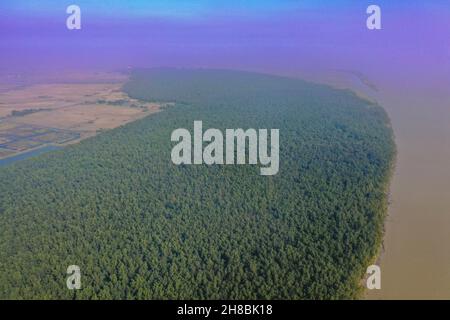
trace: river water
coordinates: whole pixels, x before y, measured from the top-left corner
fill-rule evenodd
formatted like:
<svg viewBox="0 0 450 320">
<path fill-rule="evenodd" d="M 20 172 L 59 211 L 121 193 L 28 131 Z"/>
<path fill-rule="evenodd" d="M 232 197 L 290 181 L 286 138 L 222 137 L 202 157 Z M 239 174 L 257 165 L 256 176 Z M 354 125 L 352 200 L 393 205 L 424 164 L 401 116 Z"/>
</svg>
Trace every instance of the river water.
<svg viewBox="0 0 450 320">
<path fill-rule="evenodd" d="M 397 148 L 396 166 L 390 189 L 390 204 L 386 221 L 384 242 L 378 262 L 381 268 L 381 290 L 369 290 L 366 295 L 366 299 L 450 299 L 450 116 L 450 75 L 443 70 L 441 74 L 422 72 L 410 79 L 400 74 L 379 74 L 379 78 L 367 77 L 376 90 L 350 72 L 330 70 L 307 78 L 342 88 L 349 88 L 364 96 L 377 101 L 388 113 L 393 126 Z"/>
<path fill-rule="evenodd" d="M 24 160 L 44 153 L 61 149 L 62 147 L 55 146 L 49 145 L 50 146 L 45 146 L 37 149 L 33 149 L 33 150 L 27 152 L 21 153 L 17 155 L 2 159 L 0 159 L 0 167 L 12 164 L 18 161 Z"/>
<path fill-rule="evenodd" d="M 382 286 L 381 291 L 370 291 L 368 298 L 431 299 L 450 299 L 450 118 L 450 88 L 427 86 L 425 82 L 421 87 L 406 88 L 398 85 L 384 88 L 379 95 L 379 101 L 389 113 L 394 127 L 398 152 L 395 174 L 392 181 L 391 190 L 392 201 L 386 223 L 386 233 L 384 243 L 384 251 L 381 256 Z"/>
</svg>

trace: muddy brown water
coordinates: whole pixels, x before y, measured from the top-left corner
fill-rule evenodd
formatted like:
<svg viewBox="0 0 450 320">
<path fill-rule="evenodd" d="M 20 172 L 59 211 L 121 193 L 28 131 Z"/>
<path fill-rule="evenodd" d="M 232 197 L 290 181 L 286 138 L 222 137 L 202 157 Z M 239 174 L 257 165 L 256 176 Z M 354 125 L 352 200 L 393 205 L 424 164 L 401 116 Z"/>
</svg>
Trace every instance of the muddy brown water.
<svg viewBox="0 0 450 320">
<path fill-rule="evenodd" d="M 330 71 L 325 74 L 315 75 L 309 79 L 343 88 L 349 88 L 363 95 L 376 100 L 388 112 L 394 130 L 397 149 L 396 168 L 390 184 L 390 203 L 385 225 L 384 243 L 377 263 L 381 268 L 381 290 L 367 290 L 365 299 L 450 299 L 450 89 L 445 87 L 447 80 L 431 83 L 422 82 L 412 83 L 391 80 L 373 81 L 379 90 L 373 90 L 352 74 L 341 71 Z"/>
</svg>

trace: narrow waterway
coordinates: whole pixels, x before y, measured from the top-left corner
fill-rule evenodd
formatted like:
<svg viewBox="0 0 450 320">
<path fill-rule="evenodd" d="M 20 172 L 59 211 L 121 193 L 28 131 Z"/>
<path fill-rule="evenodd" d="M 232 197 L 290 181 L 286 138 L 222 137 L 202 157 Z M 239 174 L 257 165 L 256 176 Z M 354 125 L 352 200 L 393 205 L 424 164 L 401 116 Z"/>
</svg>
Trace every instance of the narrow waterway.
<svg viewBox="0 0 450 320">
<path fill-rule="evenodd" d="M 4 166 L 9 165 L 18 161 L 24 160 L 31 157 L 37 156 L 44 153 L 61 149 L 61 147 L 49 145 L 36 149 L 34 149 L 30 151 L 21 153 L 14 156 L 8 157 L 9 158 L 0 159 L 0 167 Z"/>
</svg>

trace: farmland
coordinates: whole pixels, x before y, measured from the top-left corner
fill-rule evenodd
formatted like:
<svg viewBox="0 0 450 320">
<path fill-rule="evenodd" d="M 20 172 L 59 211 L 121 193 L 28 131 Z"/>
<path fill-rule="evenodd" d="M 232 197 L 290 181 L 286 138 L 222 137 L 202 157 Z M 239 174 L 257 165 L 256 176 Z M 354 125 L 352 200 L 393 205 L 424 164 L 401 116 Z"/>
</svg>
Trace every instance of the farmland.
<svg viewBox="0 0 450 320">
<path fill-rule="evenodd" d="M 40 83 L 8 88 L 0 92 L 0 159 L 47 145 L 64 145 L 78 142 L 83 139 L 93 136 L 99 132 L 117 127 L 144 117 L 159 110 L 161 104 L 144 102 L 129 98 L 121 89 L 122 81 L 109 81 L 92 78 L 89 82 L 83 83 L 73 81 L 65 83 L 58 82 L 52 83 Z"/>
</svg>

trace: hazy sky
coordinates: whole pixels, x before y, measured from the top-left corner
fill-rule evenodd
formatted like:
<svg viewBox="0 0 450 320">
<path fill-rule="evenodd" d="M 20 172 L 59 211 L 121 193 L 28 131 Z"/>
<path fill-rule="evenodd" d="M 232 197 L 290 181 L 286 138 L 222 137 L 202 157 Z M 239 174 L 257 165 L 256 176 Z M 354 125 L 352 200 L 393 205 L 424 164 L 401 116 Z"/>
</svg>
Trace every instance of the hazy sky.
<svg viewBox="0 0 450 320">
<path fill-rule="evenodd" d="M 115 0 L 102 1 L 84 0 L 63 1 L 57 0 L 1 0 L 0 5 L 0 70 L 44 70 L 66 68 L 93 68 L 108 69 L 132 66 L 221 67 L 285 73 L 293 73 L 304 68 L 339 68 L 357 70 L 376 75 L 381 70 L 400 77 L 416 76 L 427 70 L 431 81 L 445 72 L 450 73 L 450 2 L 438 0 L 419 1 L 381 0 L 267 0 L 228 1 L 222 0 L 197 1 L 179 0 L 131 0 L 127 1 Z M 366 9 L 369 4 L 379 4 L 382 10 L 382 31 L 369 31 L 366 27 Z M 68 16 L 65 11 L 69 4 L 80 5 L 82 13 L 82 30 L 68 31 L 65 22 Z"/>
</svg>

